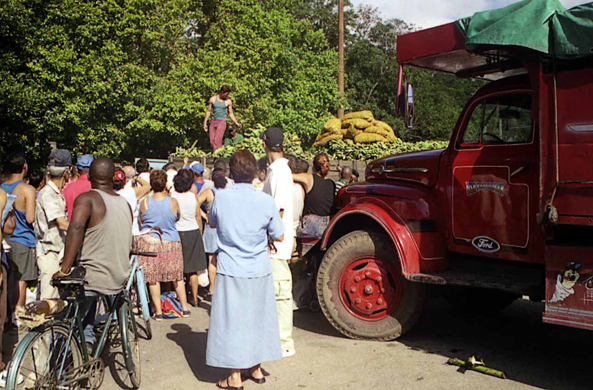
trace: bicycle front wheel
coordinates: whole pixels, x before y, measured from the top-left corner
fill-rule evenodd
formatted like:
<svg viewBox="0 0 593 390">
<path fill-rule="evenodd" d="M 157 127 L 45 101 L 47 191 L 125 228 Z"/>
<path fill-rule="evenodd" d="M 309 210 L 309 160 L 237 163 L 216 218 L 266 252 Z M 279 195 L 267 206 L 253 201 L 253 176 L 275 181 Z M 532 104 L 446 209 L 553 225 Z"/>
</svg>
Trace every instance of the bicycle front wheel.
<svg viewBox="0 0 593 390">
<path fill-rule="evenodd" d="M 140 357 L 139 342 L 136 324 L 129 300 L 126 299 L 119 309 L 118 316 L 120 327 L 123 354 L 126 366 L 130 379 L 132 388 L 136 389 L 139 388 L 141 379 L 140 370 Z"/>
<path fill-rule="evenodd" d="M 31 389 L 79 389 L 80 372 L 83 364 L 82 350 L 77 338 L 73 336 L 69 339 L 69 329 L 64 325 L 53 325 L 49 324 L 41 326 L 30 331 L 19 344 L 12 360 L 9 364 L 7 375 L 6 389 L 12 390 Z"/>
</svg>

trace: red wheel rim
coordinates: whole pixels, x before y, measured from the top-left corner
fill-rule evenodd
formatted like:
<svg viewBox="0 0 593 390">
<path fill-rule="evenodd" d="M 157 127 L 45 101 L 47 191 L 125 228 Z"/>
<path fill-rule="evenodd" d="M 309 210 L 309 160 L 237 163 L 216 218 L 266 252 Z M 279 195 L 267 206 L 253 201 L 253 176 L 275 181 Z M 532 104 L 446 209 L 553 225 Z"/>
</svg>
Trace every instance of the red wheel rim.
<svg viewBox="0 0 593 390">
<path fill-rule="evenodd" d="M 348 265 L 341 274 L 339 284 L 339 294 L 343 305 L 351 314 L 360 319 L 368 321 L 377 321 L 386 318 L 395 310 L 401 298 L 401 284 L 396 271 L 390 264 L 374 257 L 370 257 L 357 260 Z"/>
</svg>

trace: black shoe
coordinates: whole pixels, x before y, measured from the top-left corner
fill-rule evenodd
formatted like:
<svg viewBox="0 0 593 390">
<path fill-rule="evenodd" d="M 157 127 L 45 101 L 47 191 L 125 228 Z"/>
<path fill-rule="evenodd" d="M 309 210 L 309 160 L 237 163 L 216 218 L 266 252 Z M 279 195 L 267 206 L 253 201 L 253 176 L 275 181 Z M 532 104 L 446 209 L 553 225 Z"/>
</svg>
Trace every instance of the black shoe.
<svg viewBox="0 0 593 390">
<path fill-rule="evenodd" d="M 208 302 L 212 302 L 212 298 L 213 294 L 209 293 L 203 298 L 203 300 Z"/>
</svg>

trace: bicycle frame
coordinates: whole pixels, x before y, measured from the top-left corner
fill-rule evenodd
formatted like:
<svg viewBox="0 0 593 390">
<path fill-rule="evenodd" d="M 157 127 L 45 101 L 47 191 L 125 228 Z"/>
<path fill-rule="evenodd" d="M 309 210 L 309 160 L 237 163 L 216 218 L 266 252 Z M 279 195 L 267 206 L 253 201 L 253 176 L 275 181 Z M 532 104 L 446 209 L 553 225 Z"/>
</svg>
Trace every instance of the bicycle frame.
<svg viewBox="0 0 593 390">
<path fill-rule="evenodd" d="M 64 317 L 52 319 L 35 329 L 50 327 L 53 339 L 53 329 L 59 327 L 66 329 L 68 334 L 65 345 L 70 347 L 74 337 L 78 337 L 82 354 L 83 363 L 80 367 L 76 367 L 73 373 L 69 376 L 64 374 L 64 370 L 67 365 L 68 354 L 62 353 L 65 351 L 51 351 L 46 364 L 49 364 L 54 358 L 53 354 L 57 352 L 59 356 L 56 357 L 56 378 L 67 378 L 67 380 L 60 385 L 68 385 L 79 381 L 86 378 L 88 375 L 82 372 L 83 368 L 101 355 L 106 344 L 110 328 L 116 317 L 117 309 L 127 300 L 126 292 L 121 292 L 115 296 L 113 301 L 109 300 L 109 314 L 95 350 L 91 357 L 87 348 L 84 330 L 83 319 L 80 314 L 80 303 L 85 300 L 96 299 L 96 297 L 87 297 L 73 301 Z M 10 376 L 7 380 L 15 383 L 17 373 L 16 370 L 9 370 Z M 14 360 L 20 360 L 18 355 L 25 352 L 16 348 Z M 36 333 L 32 331 L 25 337 L 35 337 Z M 29 343 L 24 338 L 21 342 L 24 347 Z"/>
</svg>

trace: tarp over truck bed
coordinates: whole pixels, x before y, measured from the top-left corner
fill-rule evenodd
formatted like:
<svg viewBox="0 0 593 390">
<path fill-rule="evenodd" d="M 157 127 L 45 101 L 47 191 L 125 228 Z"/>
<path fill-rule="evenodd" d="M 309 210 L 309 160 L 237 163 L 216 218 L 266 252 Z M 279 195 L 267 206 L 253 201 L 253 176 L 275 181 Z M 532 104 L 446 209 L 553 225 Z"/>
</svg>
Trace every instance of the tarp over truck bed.
<svg viewBox="0 0 593 390">
<path fill-rule="evenodd" d="M 456 22 L 403 35 L 398 37 L 397 59 L 400 64 L 415 66 L 454 74 L 459 77 L 478 77 L 490 80 L 494 80 L 527 72 L 522 65 L 521 58 L 527 56 L 540 56 L 550 59 L 554 57 L 564 60 L 593 56 L 593 3 L 588 3 L 566 10 L 558 0 L 524 0 L 500 9 L 480 12 Z"/>
<path fill-rule="evenodd" d="M 561 59 L 571 59 L 589 56 L 593 55 L 593 2 L 577 6 L 568 10 L 557 0 L 523 0 L 503 8 L 476 13 L 471 17 L 461 19 L 455 23 L 465 38 L 466 49 L 471 52 L 478 52 L 481 45 L 514 46 L 531 49 L 549 56 Z"/>
</svg>

